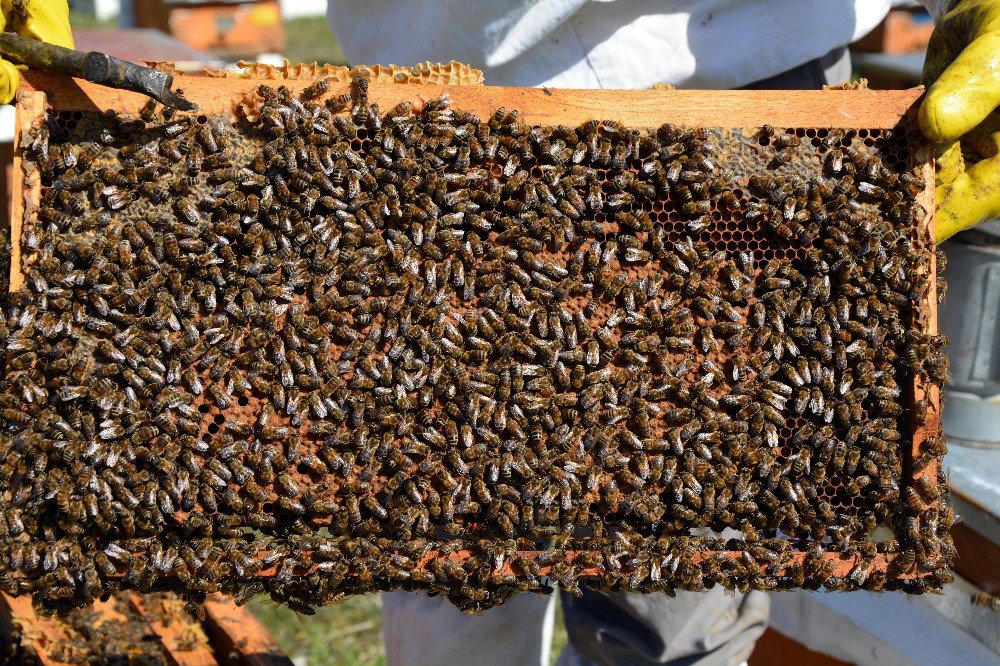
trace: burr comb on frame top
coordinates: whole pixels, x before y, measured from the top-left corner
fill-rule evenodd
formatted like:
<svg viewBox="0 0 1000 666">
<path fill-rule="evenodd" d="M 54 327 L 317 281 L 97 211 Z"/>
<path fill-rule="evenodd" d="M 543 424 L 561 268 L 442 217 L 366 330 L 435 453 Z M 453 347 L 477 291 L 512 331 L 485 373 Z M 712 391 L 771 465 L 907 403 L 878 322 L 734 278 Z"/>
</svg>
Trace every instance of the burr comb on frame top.
<svg viewBox="0 0 1000 666">
<path fill-rule="evenodd" d="M 326 603 L 348 593 L 402 586 L 440 591 L 464 608 L 486 607 L 519 590 L 586 584 L 650 591 L 720 584 L 738 589 L 825 585 L 833 589 L 937 589 L 947 578 L 949 512 L 939 474 L 939 379 L 933 215 L 933 167 L 912 119 L 920 91 L 580 91 L 189 78 L 181 86 L 204 115 L 165 114 L 139 96 L 32 74 L 18 105 L 18 179 L 11 252 L 12 336 L 8 362 L 10 442 L 53 438 L 28 422 L 46 409 L 83 434 L 82 469 L 106 467 L 108 448 L 136 478 L 107 481 L 125 531 L 73 507 L 89 500 L 86 486 L 50 497 L 18 495 L 18 544 L 50 516 L 74 554 L 79 531 L 98 536 L 98 586 L 261 593 L 299 605 Z M 71 462 L 54 455 L 35 473 L 30 451 L 14 457 L 30 468 L 1 489 L 15 497 L 26 476 L 64 478 Z M 36 338 L 46 310 L 66 310 L 80 334 Z M 11 585 L 52 602 L 41 572 L 11 568 Z M 73 382 L 94 372 L 112 399 Z M 72 370 L 83 344 L 96 361 Z M 120 294 L 103 273 L 129 275 Z M 725 527 L 742 532 L 732 539 L 700 531 Z M 79 603 L 89 593 L 78 585 L 64 603 Z M 45 121 L 48 147 L 40 152 L 37 128 Z"/>
</svg>

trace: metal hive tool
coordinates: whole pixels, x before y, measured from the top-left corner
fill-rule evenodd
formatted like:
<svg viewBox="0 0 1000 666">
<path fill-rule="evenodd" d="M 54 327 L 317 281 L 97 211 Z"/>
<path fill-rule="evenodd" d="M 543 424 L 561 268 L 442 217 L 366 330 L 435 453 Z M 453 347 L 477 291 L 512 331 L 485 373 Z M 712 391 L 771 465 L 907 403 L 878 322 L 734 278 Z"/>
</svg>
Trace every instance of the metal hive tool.
<svg viewBox="0 0 1000 666">
<path fill-rule="evenodd" d="M 936 299 L 929 167 L 910 115 L 849 127 L 780 123 L 705 123 L 691 130 L 661 115 L 624 110 L 623 120 L 596 120 L 593 108 L 562 110 L 564 122 L 534 122 L 529 107 L 493 109 L 535 92 L 446 87 L 454 101 L 359 80 L 350 89 L 303 83 L 281 90 L 246 81 L 225 82 L 243 116 L 199 98 L 195 80 L 184 88 L 206 115 L 184 116 L 118 99 L 115 114 L 100 114 L 49 87 L 53 109 L 38 94 L 21 99 L 19 151 L 26 205 L 15 221 L 3 420 L 5 523 L 0 559 L 6 589 L 55 605 L 75 605 L 114 589 L 175 589 L 193 599 L 217 589 L 247 597 L 264 592 L 304 610 L 351 593 L 401 586 L 443 592 L 464 609 L 486 608 L 517 591 L 583 584 L 652 592 L 720 585 L 732 588 L 935 589 L 948 579 L 950 509 L 939 472 L 938 387 L 944 373 L 934 321 Z M 703 530 L 741 530 L 736 539 Z"/>
</svg>

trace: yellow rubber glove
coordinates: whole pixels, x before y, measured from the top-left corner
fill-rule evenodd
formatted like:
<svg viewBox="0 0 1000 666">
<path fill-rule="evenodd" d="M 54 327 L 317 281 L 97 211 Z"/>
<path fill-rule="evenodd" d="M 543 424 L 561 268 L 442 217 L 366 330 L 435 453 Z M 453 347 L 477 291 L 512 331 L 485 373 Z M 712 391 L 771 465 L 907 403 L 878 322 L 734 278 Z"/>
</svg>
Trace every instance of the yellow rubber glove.
<svg viewBox="0 0 1000 666">
<path fill-rule="evenodd" d="M 919 112 L 920 128 L 927 138 L 937 144 L 938 174 L 936 225 L 939 242 L 962 230 L 1000 216 L 1000 116 L 994 112 L 1000 102 L 1000 0 L 960 0 L 953 9 L 941 17 L 931 37 L 923 72 L 924 83 L 930 86 Z"/>
<path fill-rule="evenodd" d="M 22 36 L 73 49 L 74 45 L 69 19 L 69 11 L 67 0 L 0 0 L 0 31 L 12 31 Z M 0 104 L 12 103 L 19 81 L 18 69 L 12 64 L 0 59 Z"/>
</svg>

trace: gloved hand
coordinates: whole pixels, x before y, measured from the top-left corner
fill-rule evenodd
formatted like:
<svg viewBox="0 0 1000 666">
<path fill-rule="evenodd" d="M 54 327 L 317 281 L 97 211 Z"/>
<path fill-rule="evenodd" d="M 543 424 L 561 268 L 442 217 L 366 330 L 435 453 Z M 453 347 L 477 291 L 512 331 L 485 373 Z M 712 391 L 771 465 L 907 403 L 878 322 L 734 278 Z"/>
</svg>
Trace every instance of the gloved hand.
<svg viewBox="0 0 1000 666">
<path fill-rule="evenodd" d="M 959 0 L 953 9 L 940 19 L 931 37 L 923 72 L 924 84 L 930 86 L 919 112 L 920 128 L 927 138 L 937 144 L 938 172 L 937 205 L 937 236 L 939 242 L 958 232 L 1000 215 L 1000 115 L 993 113 L 1000 102 L 1000 0 Z"/>
<path fill-rule="evenodd" d="M 67 0 L 0 0 L 0 31 L 12 31 L 22 36 L 73 49 L 74 44 L 69 21 L 69 11 Z M 0 104 L 9 104 L 13 100 L 19 80 L 18 70 L 13 64 L 0 59 Z"/>
</svg>

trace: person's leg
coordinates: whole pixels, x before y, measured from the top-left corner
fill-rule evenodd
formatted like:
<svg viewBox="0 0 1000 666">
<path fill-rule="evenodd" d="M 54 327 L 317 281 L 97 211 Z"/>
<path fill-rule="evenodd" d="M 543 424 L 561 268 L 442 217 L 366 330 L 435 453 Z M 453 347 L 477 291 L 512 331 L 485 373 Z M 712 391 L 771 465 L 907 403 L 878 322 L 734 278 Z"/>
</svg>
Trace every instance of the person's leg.
<svg viewBox="0 0 1000 666">
<path fill-rule="evenodd" d="M 763 592 L 755 592 L 735 596 L 717 588 L 707 592 L 680 592 L 673 598 L 663 594 L 646 595 L 625 593 L 607 595 L 585 590 L 582 598 L 561 594 L 569 643 L 561 654 L 557 666 L 604 666 L 669 664 L 673 666 L 734 666 L 747 661 L 757 639 L 766 629 L 771 599 Z"/>
<path fill-rule="evenodd" d="M 479 615 L 465 615 L 442 597 L 429 598 L 426 594 L 397 591 L 382 594 L 383 637 L 389 666 L 548 666 L 554 615 L 554 595 L 519 594 L 509 599 L 504 605 L 490 609 Z"/>
</svg>

